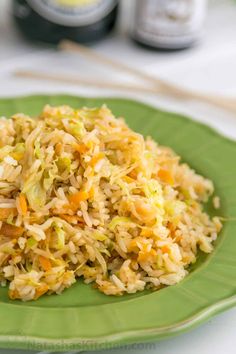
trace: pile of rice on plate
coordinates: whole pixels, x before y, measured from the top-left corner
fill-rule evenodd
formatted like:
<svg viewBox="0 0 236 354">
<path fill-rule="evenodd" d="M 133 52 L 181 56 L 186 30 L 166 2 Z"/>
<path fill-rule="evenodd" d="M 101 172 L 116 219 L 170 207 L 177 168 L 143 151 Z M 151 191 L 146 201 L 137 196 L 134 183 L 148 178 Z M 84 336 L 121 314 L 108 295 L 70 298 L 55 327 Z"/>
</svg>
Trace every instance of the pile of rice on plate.
<svg viewBox="0 0 236 354">
<path fill-rule="evenodd" d="M 123 119 L 116 119 L 106 106 L 92 109 L 84 108 L 75 110 L 68 106 L 52 107 L 47 105 L 37 119 L 21 113 L 14 115 L 9 119 L 0 118 L 0 282 L 3 287 L 9 282 L 9 295 L 10 299 L 35 300 L 44 294 L 60 293 L 74 283 L 77 277 L 83 277 L 85 283 L 93 283 L 100 291 L 108 295 L 119 295 L 140 291 L 146 288 L 157 289 L 180 282 L 188 273 L 187 269 L 189 265 L 195 262 L 199 249 L 208 254 L 213 250 L 213 243 L 222 226 L 218 217 L 210 218 L 203 210 L 203 205 L 213 193 L 213 186 L 212 182 L 195 173 L 189 166 L 180 162 L 180 158 L 169 148 L 160 146 L 150 138 L 144 139 L 144 137 L 128 128 Z"/>
</svg>

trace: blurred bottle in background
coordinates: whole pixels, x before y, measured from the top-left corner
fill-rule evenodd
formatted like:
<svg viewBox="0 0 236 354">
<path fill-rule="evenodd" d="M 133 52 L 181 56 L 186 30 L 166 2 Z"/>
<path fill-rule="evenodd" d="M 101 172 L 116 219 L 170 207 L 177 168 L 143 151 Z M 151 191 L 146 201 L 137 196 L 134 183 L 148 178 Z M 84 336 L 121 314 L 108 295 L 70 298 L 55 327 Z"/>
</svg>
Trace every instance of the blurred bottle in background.
<svg viewBox="0 0 236 354">
<path fill-rule="evenodd" d="M 193 45 L 201 38 L 204 21 L 206 13 L 207 0 L 135 0 L 135 14 L 132 35 L 135 40 L 140 43 L 153 48 L 168 50 L 175 50 L 187 48 Z"/>
<path fill-rule="evenodd" d="M 13 14 L 16 24 L 24 35 L 30 40 L 56 44 L 63 39 L 68 39 L 84 43 L 95 41 L 101 39 L 113 29 L 116 21 L 118 9 L 118 0 L 13 0 Z"/>
</svg>

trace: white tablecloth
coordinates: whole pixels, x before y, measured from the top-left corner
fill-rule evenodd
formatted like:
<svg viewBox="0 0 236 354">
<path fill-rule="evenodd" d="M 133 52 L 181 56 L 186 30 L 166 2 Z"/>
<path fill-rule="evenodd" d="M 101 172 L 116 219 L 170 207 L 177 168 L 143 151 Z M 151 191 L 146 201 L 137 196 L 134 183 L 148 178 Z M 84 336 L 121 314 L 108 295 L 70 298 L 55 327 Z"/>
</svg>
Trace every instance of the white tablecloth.
<svg viewBox="0 0 236 354">
<path fill-rule="evenodd" d="M 206 34 L 203 42 L 199 46 L 189 50 L 170 54 L 148 51 L 137 46 L 127 37 L 127 8 L 130 2 L 124 1 L 122 28 L 115 34 L 94 46 L 96 50 L 110 56 L 135 66 L 154 75 L 162 77 L 190 88 L 212 93 L 236 95 L 236 6 L 229 1 L 212 1 L 206 28 Z M 48 82 L 32 81 L 17 79 L 12 76 L 12 71 L 18 68 L 28 68 L 54 72 L 63 72 L 74 75 L 83 73 L 87 76 L 101 78 L 105 77 L 124 82 L 135 80 L 121 73 L 115 73 L 107 69 L 101 68 L 76 56 L 63 53 L 59 54 L 49 49 L 40 48 L 30 45 L 23 40 L 12 26 L 9 17 L 5 15 L 3 9 L 8 9 L 9 0 L 0 0 L 0 97 L 7 96 L 47 92 L 54 93 L 58 92 L 88 95 L 114 95 L 134 97 L 160 107 L 185 113 L 198 120 L 208 123 L 228 136 L 236 138 L 236 116 L 198 102 L 181 102 L 165 97 L 153 97 L 145 95 L 102 90 L 96 90 L 73 85 L 57 84 Z M 236 309 L 232 309 L 222 314 L 217 316 L 198 328 L 186 334 L 151 345 L 114 350 L 114 354 L 128 353 L 133 354 L 157 354 L 207 354 L 213 352 L 217 354 L 224 352 L 230 354 L 236 354 Z M 26 351 L 8 351 L 0 349 L 0 354 L 21 353 Z"/>
</svg>

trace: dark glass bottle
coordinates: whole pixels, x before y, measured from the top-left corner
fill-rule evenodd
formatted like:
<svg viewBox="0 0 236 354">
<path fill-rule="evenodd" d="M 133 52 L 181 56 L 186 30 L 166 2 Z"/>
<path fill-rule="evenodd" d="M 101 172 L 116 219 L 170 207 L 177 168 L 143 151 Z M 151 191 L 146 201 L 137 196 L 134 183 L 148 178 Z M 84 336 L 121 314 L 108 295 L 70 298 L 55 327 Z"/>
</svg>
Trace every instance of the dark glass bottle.
<svg viewBox="0 0 236 354">
<path fill-rule="evenodd" d="M 13 15 L 17 25 L 26 38 L 31 40 L 55 44 L 59 43 L 63 38 L 82 43 L 86 43 L 96 41 L 102 38 L 110 32 L 114 26 L 116 21 L 118 9 L 118 0 L 13 0 Z"/>
</svg>

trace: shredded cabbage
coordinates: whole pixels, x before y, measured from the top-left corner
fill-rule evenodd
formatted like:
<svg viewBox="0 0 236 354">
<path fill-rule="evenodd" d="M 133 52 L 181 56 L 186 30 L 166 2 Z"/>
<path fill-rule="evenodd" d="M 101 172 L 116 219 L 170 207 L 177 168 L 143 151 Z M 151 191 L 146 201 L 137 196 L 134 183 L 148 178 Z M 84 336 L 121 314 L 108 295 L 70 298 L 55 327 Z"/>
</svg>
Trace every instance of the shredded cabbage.
<svg viewBox="0 0 236 354">
<path fill-rule="evenodd" d="M 126 217 L 121 217 L 117 216 L 115 217 L 114 217 L 108 226 L 111 231 L 114 231 L 117 226 L 123 223 L 126 223 L 133 224 L 132 220 L 130 218 Z"/>
<path fill-rule="evenodd" d="M 67 129 L 69 133 L 79 140 L 81 139 L 81 137 L 86 133 L 84 125 L 82 121 L 78 120 L 78 121 L 69 122 Z"/>
<path fill-rule="evenodd" d="M 167 213 L 171 216 L 179 216 L 186 208 L 186 204 L 184 202 L 176 200 L 167 200 L 165 203 L 165 209 Z"/>
<path fill-rule="evenodd" d="M 27 239 L 27 245 L 30 249 L 31 248 L 38 243 L 37 242 L 35 239 L 36 238 L 31 237 Z"/>
<path fill-rule="evenodd" d="M 39 140 L 36 140 L 34 144 L 34 153 L 37 158 L 41 160 L 42 158 L 43 160 L 43 155 L 42 151 L 40 147 L 40 143 Z"/>
<path fill-rule="evenodd" d="M 65 234 L 64 230 L 55 223 L 54 226 L 54 228 L 58 238 L 57 245 L 56 249 L 63 249 L 65 245 Z"/>
<path fill-rule="evenodd" d="M 46 192 L 44 188 L 42 186 L 41 181 L 37 182 L 33 185 L 32 185 L 30 189 L 25 192 L 26 195 L 30 206 L 33 210 L 37 211 L 38 210 L 44 206 L 46 202 Z"/>
<path fill-rule="evenodd" d="M 58 159 L 56 163 L 58 168 L 60 172 L 62 172 L 66 170 L 69 172 L 71 167 L 71 162 L 70 158 L 66 157 L 62 157 L 58 158 Z"/>
<path fill-rule="evenodd" d="M 108 239 L 109 238 L 105 235 L 97 231 L 94 232 L 90 235 L 96 240 L 100 241 L 104 241 Z"/>
<path fill-rule="evenodd" d="M 43 186 L 46 191 L 48 191 L 51 187 L 53 184 L 54 180 L 57 176 L 58 174 L 58 170 L 56 164 L 54 164 L 44 172 Z"/>
<path fill-rule="evenodd" d="M 25 149 L 25 143 L 17 143 L 13 151 L 13 152 L 10 153 L 10 156 L 16 160 L 19 161 L 24 157 Z"/>
</svg>

